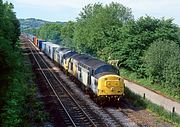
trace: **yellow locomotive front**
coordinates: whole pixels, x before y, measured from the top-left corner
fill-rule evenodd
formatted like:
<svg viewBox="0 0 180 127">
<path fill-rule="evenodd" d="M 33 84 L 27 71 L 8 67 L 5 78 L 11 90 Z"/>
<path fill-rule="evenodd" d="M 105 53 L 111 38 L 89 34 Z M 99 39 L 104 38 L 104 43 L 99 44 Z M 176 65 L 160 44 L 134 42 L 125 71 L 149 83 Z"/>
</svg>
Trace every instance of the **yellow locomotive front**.
<svg viewBox="0 0 180 127">
<path fill-rule="evenodd" d="M 124 81 L 121 77 L 117 75 L 109 74 L 110 75 L 105 75 L 99 78 L 98 81 L 98 87 L 97 85 L 98 91 L 97 96 L 101 97 L 102 98 L 106 98 L 118 100 L 124 95 Z"/>
</svg>

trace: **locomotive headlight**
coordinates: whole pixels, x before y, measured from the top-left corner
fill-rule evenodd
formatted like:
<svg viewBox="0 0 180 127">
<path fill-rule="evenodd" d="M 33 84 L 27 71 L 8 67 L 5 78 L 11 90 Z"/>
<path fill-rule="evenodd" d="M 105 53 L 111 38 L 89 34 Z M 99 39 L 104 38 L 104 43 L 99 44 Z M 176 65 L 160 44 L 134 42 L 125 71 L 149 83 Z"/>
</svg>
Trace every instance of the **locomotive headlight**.
<svg viewBox="0 0 180 127">
<path fill-rule="evenodd" d="M 107 82 L 106 80 L 105 86 L 108 87 L 110 86 L 110 82 Z"/>
</svg>

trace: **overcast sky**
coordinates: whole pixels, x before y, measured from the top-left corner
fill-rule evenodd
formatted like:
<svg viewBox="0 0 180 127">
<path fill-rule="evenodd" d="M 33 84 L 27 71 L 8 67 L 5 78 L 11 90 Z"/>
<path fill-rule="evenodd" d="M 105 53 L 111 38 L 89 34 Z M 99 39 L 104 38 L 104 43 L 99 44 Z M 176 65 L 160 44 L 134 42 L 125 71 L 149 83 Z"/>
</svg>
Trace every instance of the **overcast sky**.
<svg viewBox="0 0 180 127">
<path fill-rule="evenodd" d="M 120 3 L 127 7 L 131 8 L 134 15 L 136 19 L 147 14 L 147 15 L 159 18 L 163 17 L 168 18 L 173 18 L 175 23 L 179 25 L 180 25 L 180 0 L 4 0 L 2 1 L 7 1 L 13 3 L 15 7 L 14 11 L 16 12 L 18 18 L 35 18 L 47 20 L 52 21 L 64 21 L 75 20 L 82 8 L 86 5 L 90 3 L 101 2 L 99 3 L 107 4 L 112 2 L 112 1 Z"/>
</svg>

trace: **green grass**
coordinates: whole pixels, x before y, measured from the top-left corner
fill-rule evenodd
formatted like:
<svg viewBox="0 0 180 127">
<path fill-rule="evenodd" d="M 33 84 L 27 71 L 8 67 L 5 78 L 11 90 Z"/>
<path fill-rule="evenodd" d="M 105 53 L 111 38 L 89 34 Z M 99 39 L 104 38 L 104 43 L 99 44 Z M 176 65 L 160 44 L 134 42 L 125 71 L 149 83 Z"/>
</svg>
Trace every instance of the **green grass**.
<svg viewBox="0 0 180 127">
<path fill-rule="evenodd" d="M 131 104 L 132 102 L 132 105 L 139 108 L 143 108 L 148 110 L 154 113 L 160 117 L 164 120 L 174 124 L 178 127 L 180 127 L 180 115 L 176 114 L 177 113 L 172 113 L 167 111 L 162 107 L 155 104 L 151 102 L 146 99 L 144 99 L 140 96 L 134 93 L 130 90 L 127 88 L 125 88 L 125 93 L 126 97 Z"/>
<path fill-rule="evenodd" d="M 120 72 L 121 72 L 121 76 L 123 77 L 131 80 L 134 81 L 139 84 L 146 87 L 159 92 L 166 96 L 176 100 L 179 101 L 180 101 L 180 95 L 175 94 L 175 92 L 173 92 L 171 88 L 162 86 L 162 85 L 152 83 L 152 81 L 148 78 L 139 78 L 137 74 L 134 72 L 129 71 L 125 69 L 121 69 Z"/>
</svg>

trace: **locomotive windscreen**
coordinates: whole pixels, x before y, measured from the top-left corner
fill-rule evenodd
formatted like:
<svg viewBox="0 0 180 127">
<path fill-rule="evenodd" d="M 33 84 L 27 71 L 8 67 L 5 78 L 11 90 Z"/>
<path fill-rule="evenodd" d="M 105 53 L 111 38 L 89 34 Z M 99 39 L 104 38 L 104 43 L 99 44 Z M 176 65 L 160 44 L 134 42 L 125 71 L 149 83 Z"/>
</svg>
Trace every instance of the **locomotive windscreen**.
<svg viewBox="0 0 180 127">
<path fill-rule="evenodd" d="M 118 69 L 111 65 L 105 65 L 103 66 L 102 66 L 96 69 L 94 75 L 105 72 L 110 72 L 111 73 L 119 75 L 118 74 Z"/>
</svg>

